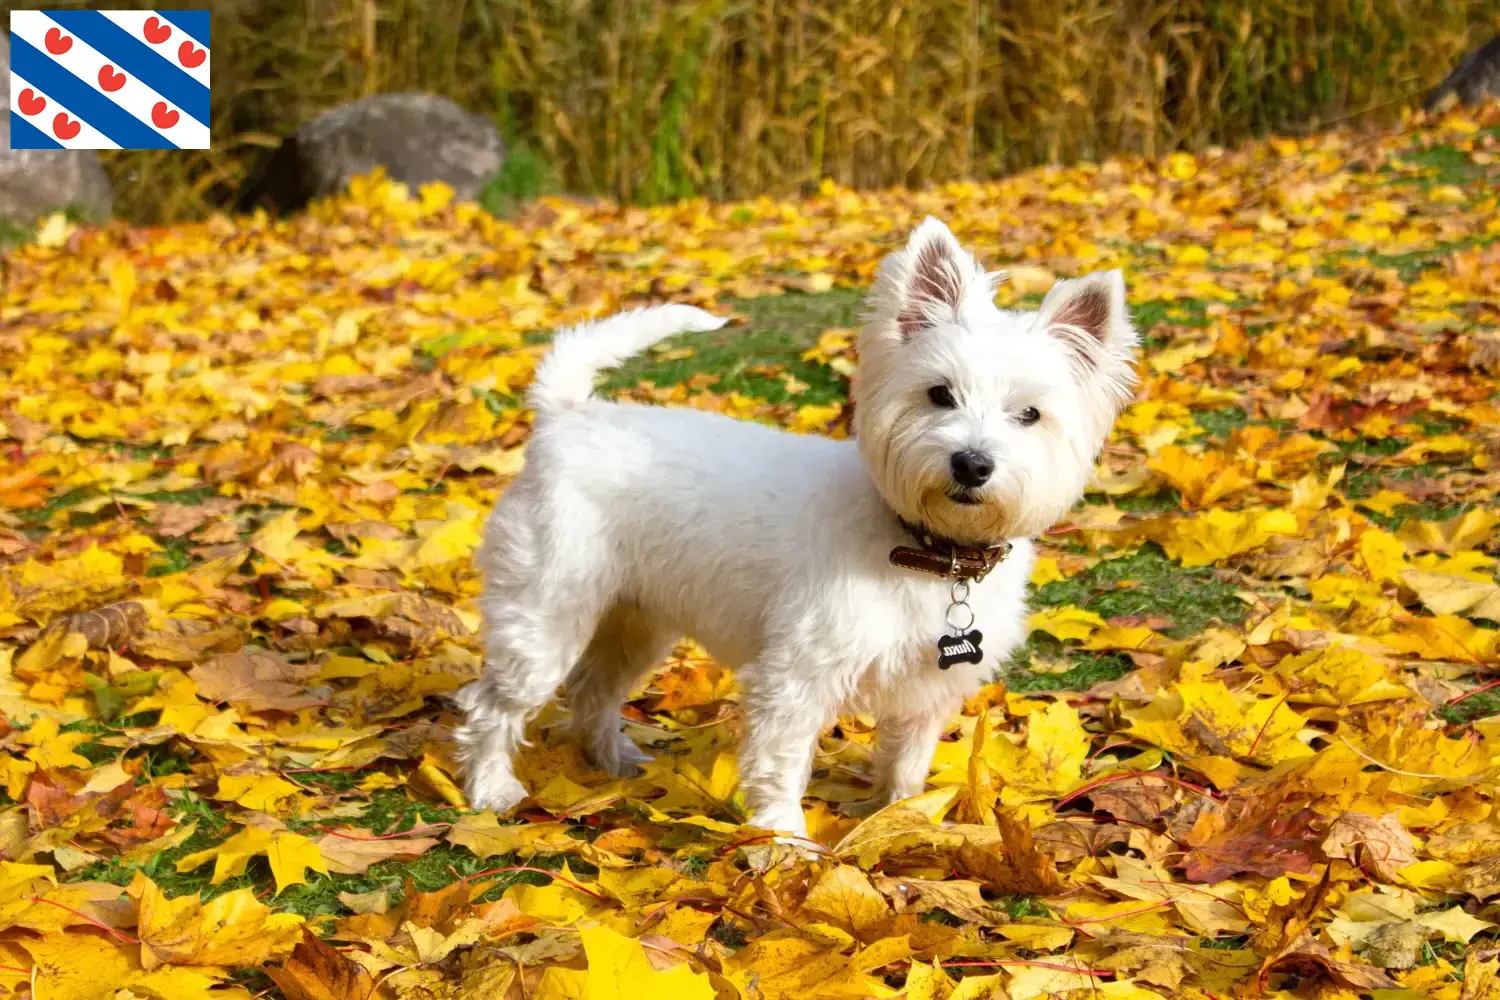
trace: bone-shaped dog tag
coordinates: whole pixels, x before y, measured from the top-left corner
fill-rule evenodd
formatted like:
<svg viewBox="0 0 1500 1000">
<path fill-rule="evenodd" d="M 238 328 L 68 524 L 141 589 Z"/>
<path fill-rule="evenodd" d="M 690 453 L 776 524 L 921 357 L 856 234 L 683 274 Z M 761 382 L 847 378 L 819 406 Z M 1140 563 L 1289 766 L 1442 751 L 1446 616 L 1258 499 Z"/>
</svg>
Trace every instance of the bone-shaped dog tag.
<svg viewBox="0 0 1500 1000">
<path fill-rule="evenodd" d="M 938 641 L 938 668 L 945 670 L 958 663 L 971 663 L 976 665 L 982 661 L 984 655 L 981 648 L 982 634 L 979 630 L 972 630 L 956 635 L 942 635 Z"/>
</svg>

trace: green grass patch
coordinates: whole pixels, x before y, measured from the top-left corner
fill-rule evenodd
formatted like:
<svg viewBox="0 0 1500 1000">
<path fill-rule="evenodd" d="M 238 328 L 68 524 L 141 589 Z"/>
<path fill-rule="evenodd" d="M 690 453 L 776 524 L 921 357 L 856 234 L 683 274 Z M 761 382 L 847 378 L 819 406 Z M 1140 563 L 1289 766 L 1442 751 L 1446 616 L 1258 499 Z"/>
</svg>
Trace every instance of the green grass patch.
<svg viewBox="0 0 1500 1000">
<path fill-rule="evenodd" d="M 556 193 L 560 186 L 555 171 L 542 153 L 524 139 L 513 139 L 507 143 L 506 154 L 500 171 L 484 184 L 477 197 L 479 205 L 497 217 L 505 218 L 514 215 L 523 204 L 541 195 Z"/>
<path fill-rule="evenodd" d="M 1104 561 L 1068 579 L 1035 588 L 1031 599 L 1033 608 L 1071 606 L 1088 610 L 1106 619 L 1121 617 L 1164 620 L 1152 623 L 1157 630 L 1175 638 L 1192 635 L 1215 623 L 1234 623 L 1243 619 L 1246 609 L 1231 586 L 1218 579 L 1209 568 L 1186 569 L 1169 560 L 1156 544 L 1149 544 L 1130 555 Z M 1134 665 L 1124 654 L 1100 654 L 1077 649 L 1043 632 L 1034 632 L 999 674 L 1009 689 L 1019 692 L 1078 691 L 1124 676 Z M 1056 673 L 1031 669 L 1037 659 L 1066 666 Z"/>
<path fill-rule="evenodd" d="M 1249 414 L 1240 407 L 1233 406 L 1220 409 L 1197 411 L 1193 413 L 1193 419 L 1211 438 L 1227 438 L 1233 431 L 1248 425 L 1249 421 Z"/>
<path fill-rule="evenodd" d="M 32 241 L 47 216 L 43 216 L 32 223 L 23 225 L 12 220 L 0 218 L 0 252 L 8 251 Z M 94 214 L 77 205 L 71 204 L 62 208 L 65 218 L 72 224 L 93 224 L 104 220 L 96 218 Z M 49 216 L 55 209 L 48 212 Z"/>
<path fill-rule="evenodd" d="M 177 490 L 169 490 L 155 491 L 139 495 L 139 499 L 162 503 L 173 503 L 185 505 L 196 505 L 204 503 L 217 495 L 216 488 L 209 486 L 203 486 Z"/>
<path fill-rule="evenodd" d="M 734 392 L 775 403 L 792 401 L 809 404 L 828 404 L 846 399 L 846 382 L 825 365 L 802 360 L 802 352 L 815 345 L 825 328 L 855 328 L 863 291 L 841 289 L 815 295 L 796 293 L 730 302 L 731 306 L 750 317 L 749 326 L 731 327 L 704 334 L 689 334 L 668 340 L 661 352 L 629 360 L 604 380 L 602 392 L 619 392 L 645 381 L 660 387 L 689 382 L 695 376 L 716 375 L 713 392 Z M 693 351 L 691 356 L 668 360 L 661 357 L 675 349 Z M 800 394 L 789 391 L 786 375 L 807 386 Z"/>
<path fill-rule="evenodd" d="M 1372 466 L 1353 472 L 1346 476 L 1342 485 L 1344 494 L 1352 500 L 1364 499 L 1374 495 L 1384 488 L 1398 489 L 1399 484 L 1420 482 L 1441 475 L 1442 467 L 1431 463 L 1408 466 L 1393 467 L 1385 466 Z"/>
<path fill-rule="evenodd" d="M 367 827 L 377 834 L 403 833 L 420 823 L 454 823 L 461 816 L 460 811 L 451 807 L 432 805 L 414 801 L 400 789 L 382 789 L 374 792 L 369 798 L 369 803 L 360 820 L 360 825 Z"/>
<path fill-rule="evenodd" d="M 162 551 L 155 553 L 153 561 L 146 567 L 145 573 L 147 577 L 156 577 L 169 575 L 187 570 L 198 560 L 190 551 L 194 543 L 185 536 L 181 537 L 163 539 Z"/>
<path fill-rule="evenodd" d="M 95 491 L 88 486 L 74 489 L 53 497 L 43 506 L 20 511 L 18 515 L 22 522 L 28 526 L 43 526 L 50 522 L 51 518 L 60 511 L 89 499 L 95 495 Z"/>
<path fill-rule="evenodd" d="M 1036 589 L 1034 599 L 1035 606 L 1075 606 L 1089 610 L 1107 619 L 1121 616 L 1166 619 L 1172 623 L 1162 631 L 1177 638 L 1197 633 L 1214 622 L 1234 623 L 1244 619 L 1245 605 L 1235 595 L 1235 588 L 1217 578 L 1209 567 L 1186 569 L 1173 562 L 1152 542 L 1130 555 L 1101 562 L 1067 580 L 1055 581 Z"/>
<path fill-rule="evenodd" d="M 998 675 L 1009 690 L 1021 693 L 1056 691 L 1085 691 L 1097 684 L 1118 679 L 1134 668 L 1129 659 L 1123 655 L 1082 653 L 1069 649 L 1050 636 L 1038 632 L 1019 649 L 1008 666 Z M 1058 673 L 1047 673 L 1030 670 L 1029 664 L 1033 655 L 1069 661 L 1069 669 Z"/>
<path fill-rule="evenodd" d="M 1462 726 L 1477 720 L 1500 715 L 1500 689 L 1492 689 L 1438 709 L 1437 715 L 1451 726 Z"/>
<path fill-rule="evenodd" d="M 1208 304 L 1205 300 L 1195 299 L 1154 300 L 1130 306 L 1130 310 L 1135 326 L 1141 337 L 1143 348 L 1148 351 L 1159 350 L 1169 345 L 1170 337 L 1163 332 L 1154 332 L 1157 327 L 1165 324 L 1190 327 L 1207 327 L 1211 322 L 1206 312 Z"/>
<path fill-rule="evenodd" d="M 1426 147 L 1414 147 L 1404 152 L 1394 164 L 1388 164 L 1383 171 L 1393 184 L 1414 184 L 1426 189 L 1449 184 L 1463 188 L 1481 181 L 1488 175 L 1488 168 L 1473 161 L 1469 153 L 1447 144 L 1437 144 Z"/>
<path fill-rule="evenodd" d="M 1089 503 L 1110 504 L 1121 510 L 1138 516 L 1147 517 L 1153 516 L 1181 508 L 1181 498 L 1177 491 L 1169 488 L 1149 494 L 1135 494 L 1112 498 L 1103 494 L 1090 494 L 1087 498 Z"/>
</svg>

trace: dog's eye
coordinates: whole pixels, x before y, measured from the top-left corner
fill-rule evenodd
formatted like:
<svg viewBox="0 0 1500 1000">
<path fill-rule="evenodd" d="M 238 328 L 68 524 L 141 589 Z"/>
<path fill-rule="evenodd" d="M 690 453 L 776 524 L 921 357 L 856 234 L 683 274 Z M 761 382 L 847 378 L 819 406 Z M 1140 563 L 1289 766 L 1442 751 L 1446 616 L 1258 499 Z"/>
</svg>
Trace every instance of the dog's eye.
<svg viewBox="0 0 1500 1000">
<path fill-rule="evenodd" d="M 1019 413 L 1018 418 L 1023 425 L 1028 426 L 1032 425 L 1039 421 L 1041 415 L 1039 411 L 1036 407 L 1027 407 Z"/>
<path fill-rule="evenodd" d="M 957 404 L 950 388 L 946 385 L 936 385 L 929 389 L 928 397 L 934 406 L 949 409 L 956 408 Z"/>
</svg>

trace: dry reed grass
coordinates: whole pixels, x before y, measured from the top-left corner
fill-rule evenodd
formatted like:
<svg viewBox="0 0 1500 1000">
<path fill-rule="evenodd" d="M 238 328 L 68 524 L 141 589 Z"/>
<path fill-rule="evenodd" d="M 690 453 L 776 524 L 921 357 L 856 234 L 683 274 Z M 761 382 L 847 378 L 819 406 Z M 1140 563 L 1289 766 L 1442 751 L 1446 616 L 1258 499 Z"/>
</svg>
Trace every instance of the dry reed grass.
<svg viewBox="0 0 1500 1000">
<path fill-rule="evenodd" d="M 495 116 L 509 139 L 522 138 L 552 164 L 565 188 L 642 202 L 694 195 L 733 199 L 794 191 L 827 177 L 862 188 L 988 176 L 1040 163 L 1228 144 L 1265 131 L 1299 131 L 1367 112 L 1387 113 L 1439 80 L 1462 53 L 1500 29 L 1500 0 L 1119 0 L 548 0 L 214 0 L 214 150 L 205 154 L 109 153 L 122 213 L 144 222 L 196 215 L 224 202 L 258 152 L 300 121 L 336 103 L 382 91 L 420 88 Z M 48 6 L 139 6 L 139 0 L 49 0 Z"/>
</svg>

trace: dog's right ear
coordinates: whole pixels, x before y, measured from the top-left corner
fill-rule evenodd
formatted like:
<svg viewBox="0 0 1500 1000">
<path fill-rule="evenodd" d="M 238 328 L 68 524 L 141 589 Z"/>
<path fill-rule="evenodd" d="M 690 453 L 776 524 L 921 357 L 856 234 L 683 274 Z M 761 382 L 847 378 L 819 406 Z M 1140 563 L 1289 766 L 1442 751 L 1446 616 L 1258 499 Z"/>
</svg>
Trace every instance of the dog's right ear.
<svg viewBox="0 0 1500 1000">
<path fill-rule="evenodd" d="M 873 296 L 876 317 L 889 319 L 904 342 L 924 329 L 956 319 L 965 298 L 978 282 L 988 286 L 988 279 L 970 254 L 962 248 L 949 228 L 937 218 L 929 216 L 913 232 L 905 248 L 889 255 L 882 263 Z"/>
</svg>

